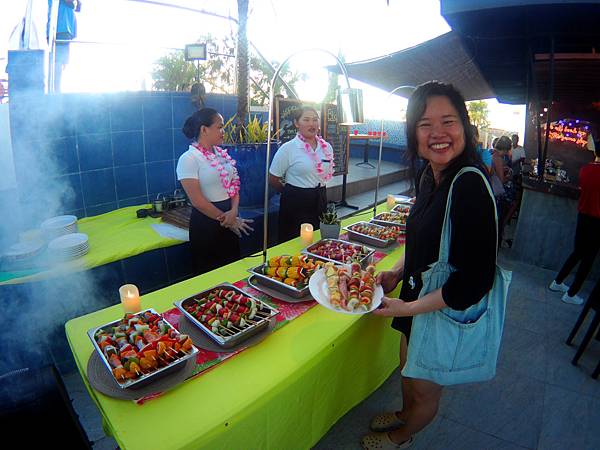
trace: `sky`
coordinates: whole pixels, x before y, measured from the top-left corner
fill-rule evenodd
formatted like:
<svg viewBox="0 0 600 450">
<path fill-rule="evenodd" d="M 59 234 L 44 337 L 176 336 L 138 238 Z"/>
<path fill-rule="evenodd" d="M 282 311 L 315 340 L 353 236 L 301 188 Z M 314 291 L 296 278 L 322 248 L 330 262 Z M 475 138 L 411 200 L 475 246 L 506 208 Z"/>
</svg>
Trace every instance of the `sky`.
<svg viewBox="0 0 600 450">
<path fill-rule="evenodd" d="M 410 47 L 449 31 L 449 27 L 439 12 L 439 0 L 389 0 L 389 7 L 385 0 L 250 0 L 250 11 L 247 36 L 266 58 L 281 62 L 292 53 L 309 48 L 321 48 L 336 54 L 341 53 L 348 62 L 370 59 Z M 84 0 L 82 10 L 78 15 L 78 40 L 104 43 L 103 45 L 75 44 L 71 46 L 71 61 L 64 74 L 63 92 L 93 92 L 150 89 L 152 82 L 150 71 L 154 60 L 175 48 L 182 48 L 208 32 L 216 36 L 228 34 L 236 27 L 231 21 L 202 14 L 129 0 Z M 334 63 L 334 59 L 323 52 L 303 52 L 288 62 L 292 69 L 307 73 L 309 79 L 297 87 L 300 97 L 305 100 L 319 100 L 327 90 L 327 73 L 323 66 Z M 366 117 L 376 119 L 383 117 L 400 120 L 405 100 L 396 97 L 389 99 L 387 92 L 353 81 L 351 86 L 363 88 Z M 489 101 L 490 117 L 493 127 L 523 133 L 525 113 L 524 106 L 499 105 L 496 101 Z M 5 57 L 9 33 L 24 13 L 27 0 L 13 0 L 3 6 L 3 13 L 0 17 L 0 58 Z M 169 3 L 210 11 L 226 16 L 237 17 L 237 0 L 161 0 Z M 44 20 L 43 9 L 48 0 L 33 0 L 41 12 L 40 23 Z M 0 73 L 7 61 L 0 59 Z"/>
</svg>

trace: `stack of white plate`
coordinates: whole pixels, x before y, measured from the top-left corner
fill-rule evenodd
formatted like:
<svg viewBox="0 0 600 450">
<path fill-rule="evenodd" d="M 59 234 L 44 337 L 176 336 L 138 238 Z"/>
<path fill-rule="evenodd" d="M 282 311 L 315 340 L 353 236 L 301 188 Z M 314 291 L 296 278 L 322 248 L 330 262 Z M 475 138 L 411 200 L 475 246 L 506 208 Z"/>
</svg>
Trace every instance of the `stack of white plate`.
<svg viewBox="0 0 600 450">
<path fill-rule="evenodd" d="M 20 261 L 28 259 L 36 256 L 42 251 L 44 247 L 44 243 L 40 241 L 28 241 L 26 242 L 20 242 L 12 245 L 1 255 L 5 260 L 10 261 Z"/>
<path fill-rule="evenodd" d="M 87 234 L 81 233 L 70 233 L 72 234 L 67 234 L 54 239 L 48 244 L 48 251 L 51 256 L 57 259 L 66 260 L 79 258 L 89 252 L 89 243 Z"/>
<path fill-rule="evenodd" d="M 77 217 L 72 215 L 63 215 L 50 218 L 43 222 L 40 227 L 44 236 L 47 240 L 51 240 L 57 237 L 71 233 L 75 233 L 78 231 L 77 222 Z"/>
</svg>

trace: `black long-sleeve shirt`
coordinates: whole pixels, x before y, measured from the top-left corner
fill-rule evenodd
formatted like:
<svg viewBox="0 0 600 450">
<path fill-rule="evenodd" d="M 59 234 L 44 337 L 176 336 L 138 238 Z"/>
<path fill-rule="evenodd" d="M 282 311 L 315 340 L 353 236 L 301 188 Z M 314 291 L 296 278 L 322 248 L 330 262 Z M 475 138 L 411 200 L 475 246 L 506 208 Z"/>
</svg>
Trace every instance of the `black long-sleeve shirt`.
<svg viewBox="0 0 600 450">
<path fill-rule="evenodd" d="M 494 204 L 480 175 L 471 172 L 461 175 L 454 185 L 450 212 L 451 228 L 451 237 L 449 262 L 456 269 L 442 288 L 442 297 L 449 307 L 458 310 L 463 310 L 475 304 L 492 288 L 494 276 L 497 249 Z M 400 298 L 405 301 L 415 301 L 422 287 L 421 273 L 427 270 L 429 265 L 438 260 L 442 226 L 449 189 L 455 175 L 462 167 L 456 167 L 451 173 L 445 174 L 439 186 L 435 185 L 431 169 L 427 167 L 417 189 L 417 198 L 407 221 L 404 275 Z M 408 338 L 412 322 L 412 317 L 398 317 L 393 320 L 393 327 L 403 332 Z"/>
</svg>

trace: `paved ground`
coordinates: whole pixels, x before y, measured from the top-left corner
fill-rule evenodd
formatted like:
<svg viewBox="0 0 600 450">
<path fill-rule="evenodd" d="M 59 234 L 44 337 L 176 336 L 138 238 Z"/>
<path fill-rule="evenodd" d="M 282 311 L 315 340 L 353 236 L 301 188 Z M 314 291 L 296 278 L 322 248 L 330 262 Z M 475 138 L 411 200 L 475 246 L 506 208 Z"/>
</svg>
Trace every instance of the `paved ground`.
<svg viewBox="0 0 600 450">
<path fill-rule="evenodd" d="M 496 378 L 488 383 L 459 386 L 445 389 L 439 414 L 435 421 L 420 434 L 411 448 L 433 450 L 508 450 L 517 449 L 600 450 L 600 380 L 594 381 L 590 375 L 600 357 L 600 341 L 593 341 L 576 368 L 569 363 L 576 349 L 566 346 L 564 342 L 582 307 L 561 303 L 559 294 L 548 291 L 546 287 L 554 276 L 554 272 L 512 261 L 509 249 L 502 249 L 500 259 L 502 266 L 513 271 L 502 349 Z M 397 369 L 379 389 L 340 419 L 315 447 L 315 450 L 360 449 L 359 438 L 367 432 L 370 418 L 380 412 L 394 409 L 401 405 L 400 375 Z M 103 435 L 99 413 L 86 392 L 78 374 L 72 374 L 66 381 L 75 407 L 95 449 L 113 449 L 117 446 L 114 440 Z M 367 208 L 373 193 L 350 198 L 352 204 Z M 399 183 L 384 187 L 382 194 L 403 192 L 407 186 Z M 575 342 L 578 346 L 590 320 L 584 324 Z M 583 296 L 589 294 L 593 283 L 588 281 L 583 290 Z"/>
<path fill-rule="evenodd" d="M 559 294 L 548 291 L 546 287 L 553 278 L 554 273 L 540 268 L 511 261 L 509 251 L 504 248 L 501 253 L 501 265 L 513 271 L 502 349 L 496 378 L 488 383 L 465 385 L 445 389 L 438 416 L 432 424 L 420 434 L 411 448 L 418 450 L 424 449 L 465 450 L 517 449 L 596 450 L 600 448 L 600 381 L 594 381 L 590 375 L 600 357 L 600 342 L 593 340 L 576 368 L 569 363 L 576 349 L 566 346 L 564 342 L 581 310 L 580 306 L 567 305 L 561 302 Z M 380 412 L 392 410 L 401 405 L 400 382 L 401 376 L 397 370 L 381 387 L 368 398 L 349 412 L 323 437 L 313 450 L 360 449 L 359 438 L 367 432 L 370 418 Z M 575 341 L 577 346 L 589 324 L 587 320 Z M 582 291 L 589 294 L 593 283 L 587 283 Z"/>
</svg>

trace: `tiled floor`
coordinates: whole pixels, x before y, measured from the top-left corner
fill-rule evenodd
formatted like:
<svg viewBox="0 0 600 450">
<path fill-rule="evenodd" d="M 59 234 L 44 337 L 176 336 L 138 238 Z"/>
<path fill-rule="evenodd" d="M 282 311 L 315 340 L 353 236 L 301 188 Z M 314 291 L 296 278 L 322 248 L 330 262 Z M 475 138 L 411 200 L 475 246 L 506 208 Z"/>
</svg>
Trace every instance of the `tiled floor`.
<svg viewBox="0 0 600 450">
<path fill-rule="evenodd" d="M 501 266 L 513 271 L 502 349 L 496 377 L 491 382 L 445 388 L 439 413 L 433 423 L 418 436 L 412 448 L 416 450 L 497 450 L 527 449 L 546 450 L 600 450 L 600 380 L 594 381 L 590 375 L 600 357 L 600 342 L 594 339 L 576 367 L 569 364 L 576 348 L 566 346 L 564 342 L 582 307 L 561 303 L 559 294 L 548 291 L 546 287 L 554 276 L 554 272 L 512 261 L 509 249 L 502 249 L 500 259 Z M 314 448 L 318 450 L 359 449 L 359 438 L 367 432 L 370 418 L 380 412 L 397 408 L 401 405 L 400 375 L 397 369 L 380 388 L 341 418 Z M 75 407 L 95 449 L 107 450 L 116 448 L 115 440 L 104 435 L 99 414 L 84 388 L 78 374 L 72 374 L 66 381 Z M 402 183 L 386 186 L 384 193 L 402 193 L 407 186 Z M 367 208 L 370 201 L 364 201 L 374 193 L 366 193 L 363 200 L 353 197 L 352 202 Z M 588 325 L 589 319 L 584 324 L 575 341 L 577 346 Z M 587 282 L 581 294 L 587 297 L 593 283 Z"/>
<path fill-rule="evenodd" d="M 580 306 L 567 305 L 560 301 L 560 295 L 545 289 L 555 274 L 550 271 L 512 261 L 508 249 L 501 251 L 501 265 L 513 271 L 502 348 L 496 377 L 491 382 L 445 388 L 439 413 L 432 424 L 419 435 L 411 448 L 415 449 L 474 450 L 487 449 L 591 450 L 600 448 L 600 381 L 593 380 L 590 375 L 600 357 L 600 342 L 593 340 L 576 368 L 570 364 L 576 348 L 566 346 L 564 342 L 581 310 Z M 367 432 L 370 418 L 379 412 L 393 410 L 401 405 L 400 382 L 401 376 L 398 370 L 372 395 L 345 415 L 315 446 L 315 450 L 360 449 L 359 438 Z M 584 324 L 575 341 L 577 346 L 589 324 L 589 319 Z M 582 293 L 587 296 L 592 286 L 588 281 Z"/>
</svg>

